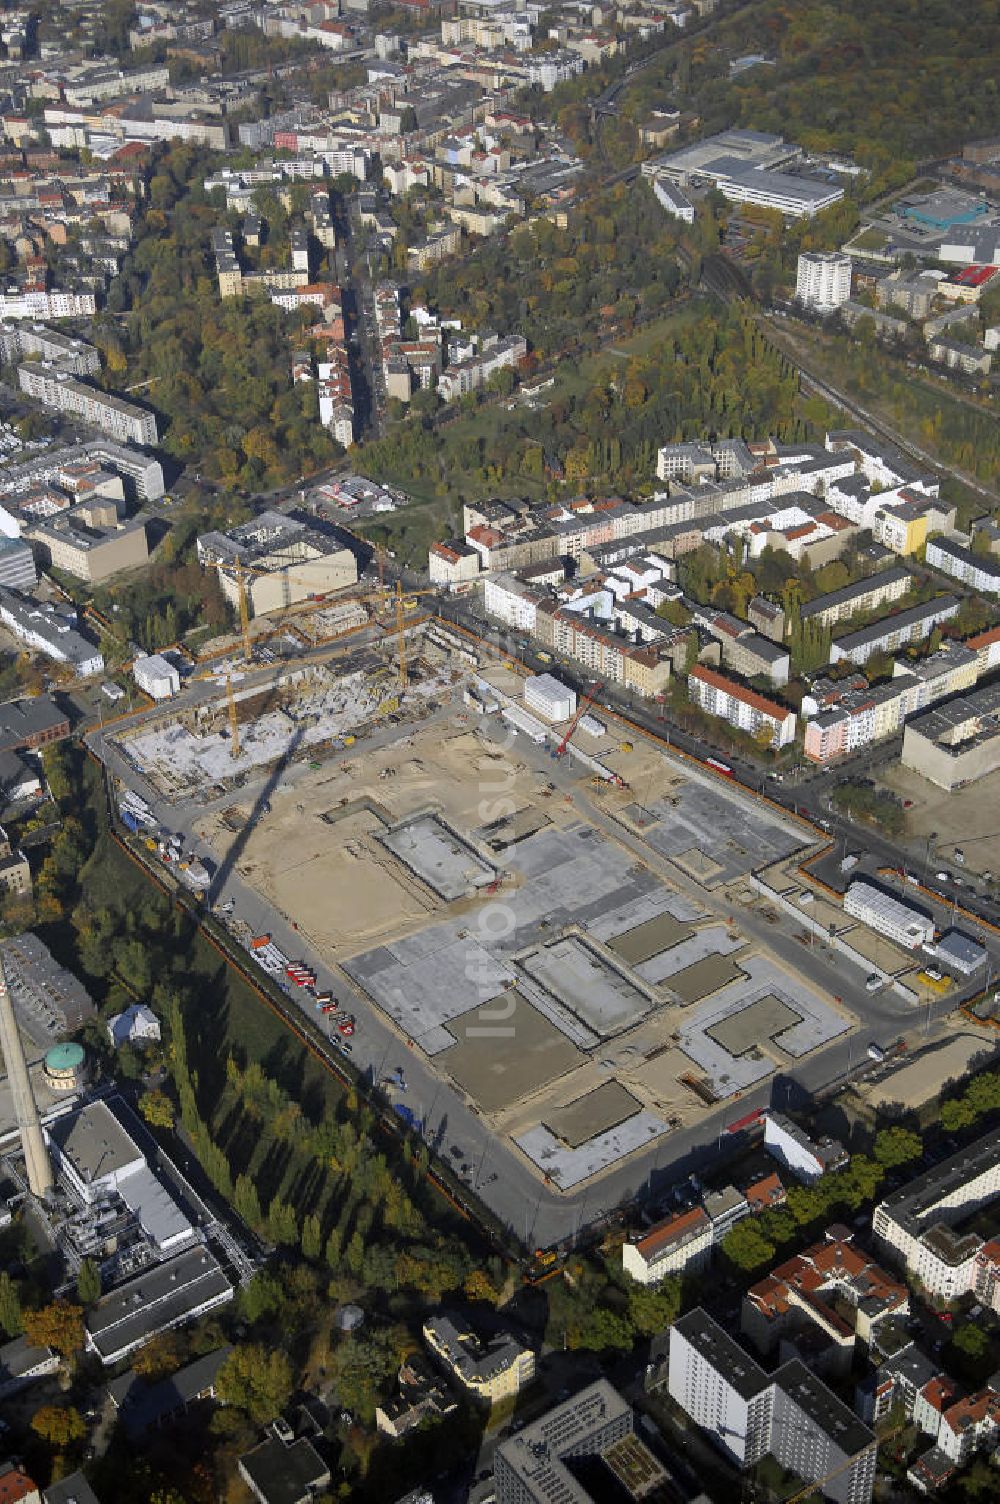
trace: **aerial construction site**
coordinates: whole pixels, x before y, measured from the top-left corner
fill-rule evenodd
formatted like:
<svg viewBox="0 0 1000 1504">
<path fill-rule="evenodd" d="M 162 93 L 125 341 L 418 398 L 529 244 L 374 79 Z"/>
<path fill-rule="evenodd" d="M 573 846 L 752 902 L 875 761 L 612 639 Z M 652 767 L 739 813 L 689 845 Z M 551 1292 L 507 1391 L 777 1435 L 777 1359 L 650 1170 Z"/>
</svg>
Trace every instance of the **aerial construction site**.
<svg viewBox="0 0 1000 1504">
<path fill-rule="evenodd" d="M 791 904 L 816 832 L 607 714 L 574 712 L 553 723 L 530 711 L 521 667 L 477 652 L 473 642 L 434 621 L 407 632 L 405 686 L 394 657 L 361 645 L 347 659 L 286 665 L 267 682 L 208 687 L 204 701 L 119 733 L 117 749 L 234 881 L 224 913 L 253 942 L 238 912 L 254 894 L 256 922 L 292 930 L 305 958 L 299 972 L 350 1017 L 356 1065 L 365 1051 L 365 1021 L 377 1021 L 411 1072 L 406 1117 L 432 1137 L 445 1102 L 459 1103 L 537 1180 L 567 1193 L 655 1144 L 664 1151 L 721 1107 L 736 1121 L 751 1096 L 865 1025 L 830 985 L 835 966 L 782 932 L 777 912 Z M 238 756 L 232 745 L 233 703 L 238 717 Z"/>
</svg>

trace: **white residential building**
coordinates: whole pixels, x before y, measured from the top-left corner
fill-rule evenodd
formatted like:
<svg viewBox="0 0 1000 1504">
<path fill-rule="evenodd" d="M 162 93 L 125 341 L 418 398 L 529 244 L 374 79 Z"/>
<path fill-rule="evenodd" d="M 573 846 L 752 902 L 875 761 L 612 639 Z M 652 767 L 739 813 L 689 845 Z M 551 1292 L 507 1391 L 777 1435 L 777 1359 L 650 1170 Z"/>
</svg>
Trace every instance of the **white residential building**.
<svg viewBox="0 0 1000 1504">
<path fill-rule="evenodd" d="M 975 1233 L 956 1233 L 953 1226 L 1000 1198 L 1000 1139 L 992 1132 L 917 1178 L 876 1206 L 873 1222 L 874 1236 L 884 1251 L 894 1253 L 910 1274 L 917 1277 L 933 1298 L 955 1300 L 978 1286 L 983 1240 Z"/>
<path fill-rule="evenodd" d="M 925 554 L 926 563 L 967 585 L 979 594 L 1000 595 L 1000 562 L 991 554 L 979 555 L 959 540 L 943 537 L 935 537 L 927 543 Z"/>
<path fill-rule="evenodd" d="M 781 748 L 794 741 L 796 729 L 795 713 L 703 665 L 697 665 L 688 676 L 689 698 L 707 713 L 722 719 L 754 736 L 763 726 L 770 730 L 770 746 Z"/>
<path fill-rule="evenodd" d="M 539 595 L 511 574 L 503 573 L 487 577 L 484 586 L 484 608 L 487 615 L 514 629 L 534 634 Z"/>
<path fill-rule="evenodd" d="M 801 1181 L 807 1184 L 813 1183 L 829 1171 L 840 1167 L 847 1162 L 847 1153 L 837 1140 L 829 1138 L 814 1140 L 792 1120 L 779 1112 L 768 1112 L 765 1117 L 765 1149 Z"/>
<path fill-rule="evenodd" d="M 795 298 L 809 307 L 822 311 L 835 309 L 851 297 L 852 261 L 850 257 L 840 252 L 828 253 L 805 252 L 798 255 Z"/>
<path fill-rule="evenodd" d="M 708 1266 L 714 1241 L 712 1222 L 703 1207 L 696 1207 L 671 1217 L 634 1242 L 624 1242 L 622 1249 L 622 1264 L 626 1273 L 643 1285 L 655 1285 L 671 1274 L 696 1272 Z"/>
<path fill-rule="evenodd" d="M 824 1496 L 841 1504 L 869 1504 L 875 1475 L 876 1443 L 873 1432 L 797 1359 L 787 1363 L 769 1376 L 724 1329 L 699 1308 L 681 1317 L 670 1329 L 668 1394 L 740 1470 L 752 1467 L 768 1453 L 807 1483 L 822 1483 Z"/>
<path fill-rule="evenodd" d="M 906 949 L 915 950 L 923 944 L 933 942 L 934 922 L 932 917 L 922 910 L 898 898 L 886 890 L 865 879 L 856 879 L 848 887 L 844 897 L 844 912 L 856 918 Z"/>
<path fill-rule="evenodd" d="M 88 677 L 104 671 L 104 659 L 97 647 L 82 636 L 76 629 L 76 614 L 58 613 L 51 604 L 38 602 L 5 588 L 0 588 L 0 619 L 19 640 L 59 662 L 71 665 L 78 677 Z"/>
</svg>

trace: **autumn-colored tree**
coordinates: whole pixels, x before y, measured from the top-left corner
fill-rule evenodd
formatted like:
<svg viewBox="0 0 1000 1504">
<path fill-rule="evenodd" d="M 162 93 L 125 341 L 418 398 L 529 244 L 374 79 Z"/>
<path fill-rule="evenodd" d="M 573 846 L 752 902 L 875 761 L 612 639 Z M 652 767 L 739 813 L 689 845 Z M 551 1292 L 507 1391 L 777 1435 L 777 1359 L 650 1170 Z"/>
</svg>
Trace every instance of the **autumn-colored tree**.
<svg viewBox="0 0 1000 1504">
<path fill-rule="evenodd" d="M 37 1410 L 31 1419 L 31 1428 L 44 1440 L 55 1448 L 62 1450 L 71 1445 L 82 1440 L 87 1434 L 87 1427 L 78 1410 L 71 1406 L 47 1405 Z"/>
<path fill-rule="evenodd" d="M 293 1387 L 293 1375 L 290 1361 L 284 1352 L 253 1343 L 237 1345 L 221 1368 L 216 1383 L 217 1394 L 222 1401 L 243 1410 L 255 1424 L 263 1426 L 279 1415 L 290 1399 Z"/>
<path fill-rule="evenodd" d="M 31 1344 L 41 1347 L 50 1347 L 63 1356 L 70 1356 L 83 1346 L 84 1336 L 83 1309 L 78 1305 L 59 1300 L 37 1310 L 24 1312 L 22 1318 L 23 1331 Z"/>
<path fill-rule="evenodd" d="M 138 1102 L 139 1109 L 145 1121 L 151 1126 L 169 1130 L 173 1128 L 175 1120 L 173 1101 L 161 1090 L 157 1089 L 143 1093 Z"/>
<path fill-rule="evenodd" d="M 176 1331 L 167 1330 L 149 1339 L 132 1358 L 132 1365 L 137 1374 L 152 1383 L 169 1376 L 179 1368 L 183 1360 L 183 1349 L 180 1336 Z"/>
<path fill-rule="evenodd" d="M 499 1297 L 499 1293 L 485 1272 L 479 1268 L 475 1268 L 466 1276 L 463 1287 L 466 1298 L 472 1301 L 479 1301 L 495 1305 Z"/>
</svg>

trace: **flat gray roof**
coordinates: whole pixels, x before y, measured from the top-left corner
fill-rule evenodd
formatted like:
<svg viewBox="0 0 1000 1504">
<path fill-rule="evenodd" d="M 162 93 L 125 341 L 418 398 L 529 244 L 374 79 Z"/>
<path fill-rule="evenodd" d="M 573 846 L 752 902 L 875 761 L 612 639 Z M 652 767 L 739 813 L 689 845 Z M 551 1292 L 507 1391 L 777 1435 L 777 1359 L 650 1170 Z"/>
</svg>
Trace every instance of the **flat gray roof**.
<svg viewBox="0 0 1000 1504">
<path fill-rule="evenodd" d="M 86 1185 L 144 1162 L 144 1156 L 139 1148 L 104 1102 L 99 1101 L 87 1104 L 76 1112 L 57 1119 L 47 1126 L 48 1136 Z"/>
<path fill-rule="evenodd" d="M 150 1268 L 102 1298 L 88 1313 L 86 1323 L 87 1334 L 91 1344 L 105 1363 L 113 1362 L 120 1355 L 132 1350 L 157 1332 L 178 1324 L 194 1314 L 231 1298 L 233 1289 L 218 1261 L 208 1248 L 201 1246 L 187 1251 L 168 1261 Z"/>
<path fill-rule="evenodd" d="M 985 1176 L 1000 1163 L 1000 1136 L 992 1131 L 970 1146 L 910 1181 L 905 1187 L 886 1198 L 881 1205 L 902 1228 L 916 1236 L 920 1236 L 932 1216 L 939 1215 L 942 1221 L 949 1221 L 949 1209 L 941 1206 L 944 1200 L 981 1176 Z M 965 1207 L 955 1211 L 956 1216 L 964 1213 Z M 992 1195 L 984 1200 L 997 1198 Z"/>
</svg>

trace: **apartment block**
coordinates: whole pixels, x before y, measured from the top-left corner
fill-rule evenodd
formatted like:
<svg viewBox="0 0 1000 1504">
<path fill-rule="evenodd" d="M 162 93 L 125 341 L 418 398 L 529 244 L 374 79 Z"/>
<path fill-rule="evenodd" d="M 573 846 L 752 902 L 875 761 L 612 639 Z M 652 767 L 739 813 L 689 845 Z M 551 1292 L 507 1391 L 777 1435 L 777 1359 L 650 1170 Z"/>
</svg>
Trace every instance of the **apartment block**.
<svg viewBox="0 0 1000 1504">
<path fill-rule="evenodd" d="M 76 613 L 60 613 L 50 604 L 37 602 L 12 590 L 0 588 L 0 620 L 16 638 L 27 646 L 36 649 L 55 661 L 71 666 L 78 677 L 87 677 L 104 671 L 104 660 L 97 647 L 76 631 Z"/>
<path fill-rule="evenodd" d="M 873 576 L 820 596 L 801 606 L 800 613 L 801 622 L 812 622 L 828 628 L 859 613 L 872 611 L 891 604 L 905 595 L 913 584 L 913 576 L 904 568 L 893 568 L 880 572 Z"/>
<path fill-rule="evenodd" d="M 776 749 L 794 742 L 796 727 L 796 714 L 703 665 L 697 665 L 688 676 L 689 698 L 707 713 L 725 720 L 730 724 L 755 736 L 763 729 L 769 731 L 769 744 Z"/>
<path fill-rule="evenodd" d="M 927 544 L 925 555 L 926 563 L 966 585 L 979 594 L 1000 595 L 1000 562 L 990 554 L 979 554 L 959 541 L 951 538 L 936 537 Z"/>
<path fill-rule="evenodd" d="M 851 1239 L 830 1231 L 822 1241 L 775 1268 L 767 1277 L 750 1287 L 743 1299 L 741 1329 L 761 1354 L 769 1354 L 799 1329 L 822 1333 L 826 1365 L 834 1372 L 848 1372 L 851 1366 L 857 1340 L 869 1347 L 878 1324 L 891 1317 L 905 1316 L 910 1308 L 907 1287 L 891 1278 L 867 1256 L 854 1247 Z"/>
<path fill-rule="evenodd" d="M 822 1482 L 824 1495 L 838 1504 L 869 1504 L 875 1475 L 876 1441 L 872 1431 L 798 1360 L 791 1360 L 770 1376 L 706 1313 L 699 1309 L 682 1316 L 671 1328 L 667 1385 L 670 1396 L 740 1470 L 751 1468 L 768 1453 L 807 1484 Z"/>
<path fill-rule="evenodd" d="M 79 381 L 51 362 L 40 361 L 18 366 L 18 383 L 21 391 L 50 408 L 77 416 L 84 422 L 110 435 L 115 441 L 154 446 L 157 442 L 157 427 L 154 415 L 120 398 Z"/>
<path fill-rule="evenodd" d="M 804 304 L 819 311 L 834 310 L 850 298 L 851 292 L 853 263 L 850 257 L 842 253 L 821 253 L 805 252 L 798 256 L 795 298 Z"/>
<path fill-rule="evenodd" d="M 876 1206 L 872 1229 L 881 1248 L 896 1258 L 933 1298 L 952 1301 L 974 1289 L 981 1274 L 980 1255 L 986 1245 L 976 1233 L 962 1233 L 961 1223 L 1000 1197 L 1000 1140 L 993 1132 L 926 1172 Z"/>
<path fill-rule="evenodd" d="M 877 653 L 892 653 L 910 643 L 923 641 L 936 626 L 956 615 L 960 608 L 960 601 L 954 595 L 942 595 L 929 602 L 878 620 L 867 627 L 833 640 L 829 662 L 849 661 L 861 666 Z"/>
</svg>

